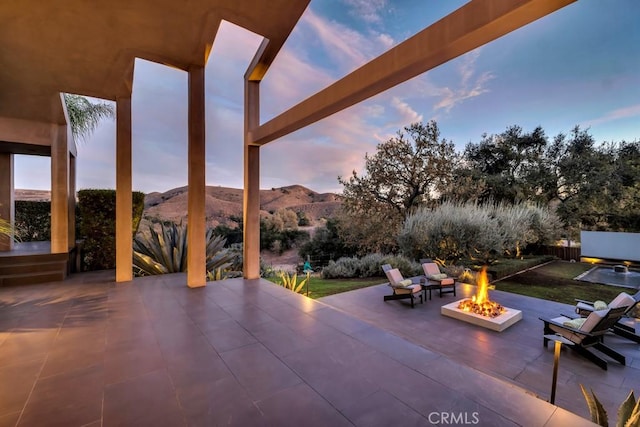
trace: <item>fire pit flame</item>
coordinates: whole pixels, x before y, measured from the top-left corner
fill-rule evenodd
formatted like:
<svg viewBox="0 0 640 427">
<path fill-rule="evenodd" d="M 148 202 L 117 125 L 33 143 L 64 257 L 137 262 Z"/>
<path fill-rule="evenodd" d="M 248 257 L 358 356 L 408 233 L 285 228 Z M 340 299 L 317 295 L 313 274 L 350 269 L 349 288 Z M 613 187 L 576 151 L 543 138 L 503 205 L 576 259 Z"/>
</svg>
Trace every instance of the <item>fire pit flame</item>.
<svg viewBox="0 0 640 427">
<path fill-rule="evenodd" d="M 477 293 L 470 299 L 462 300 L 459 304 L 458 308 L 463 311 L 470 312 L 483 316 L 493 318 L 499 316 L 507 311 L 505 308 L 496 302 L 489 300 L 488 293 L 488 287 L 489 283 L 486 268 L 484 266 L 477 277 Z"/>
</svg>

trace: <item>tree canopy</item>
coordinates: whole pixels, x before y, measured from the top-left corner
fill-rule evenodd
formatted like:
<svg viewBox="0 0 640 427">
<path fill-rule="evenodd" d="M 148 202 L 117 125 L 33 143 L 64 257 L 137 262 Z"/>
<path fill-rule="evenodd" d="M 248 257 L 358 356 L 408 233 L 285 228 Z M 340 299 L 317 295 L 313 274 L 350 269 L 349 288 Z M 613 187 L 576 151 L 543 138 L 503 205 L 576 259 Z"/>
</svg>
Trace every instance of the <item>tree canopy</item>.
<svg viewBox="0 0 640 427">
<path fill-rule="evenodd" d="M 96 129 L 100 121 L 106 118 L 115 118 L 115 112 L 114 107 L 110 104 L 102 102 L 98 103 L 93 103 L 83 96 L 71 94 L 65 94 L 64 97 L 70 122 L 72 132 L 75 138 L 84 139 L 88 138 Z"/>
<path fill-rule="evenodd" d="M 397 136 L 379 144 L 374 154 L 365 156 L 364 170 L 360 176 L 355 170 L 349 179 L 337 178 L 344 187 L 343 217 L 339 223 L 341 236 L 350 244 L 360 246 L 360 252 L 393 251 L 397 248 L 397 238 L 406 219 L 420 207 L 432 210 L 446 200 L 458 203 L 498 203 L 505 206 L 525 202 L 551 208 L 560 221 L 566 235 L 576 239 L 580 229 L 640 232 L 640 141 L 597 144 L 590 132 L 577 126 L 567 134 L 560 133 L 550 141 L 541 126 L 527 132 L 519 126 L 510 126 L 504 132 L 494 135 L 483 134 L 479 143 L 469 142 L 461 153 L 456 152 L 452 143 L 442 139 L 436 122 L 432 121 L 426 124 L 415 123 L 399 132 Z"/>
<path fill-rule="evenodd" d="M 348 242 L 357 242 L 368 250 L 379 251 L 396 247 L 395 237 L 390 238 L 389 230 L 397 231 L 407 215 L 419 206 L 426 205 L 438 199 L 441 191 L 450 185 L 452 170 L 456 163 L 457 156 L 452 143 L 440 138 L 440 132 L 435 120 L 426 124 L 415 123 L 398 132 L 397 136 L 377 145 L 376 153 L 365 155 L 364 173 L 360 176 L 355 170 L 348 179 L 338 178 L 339 182 L 344 185 L 343 196 L 344 219 L 341 223 Z"/>
</svg>

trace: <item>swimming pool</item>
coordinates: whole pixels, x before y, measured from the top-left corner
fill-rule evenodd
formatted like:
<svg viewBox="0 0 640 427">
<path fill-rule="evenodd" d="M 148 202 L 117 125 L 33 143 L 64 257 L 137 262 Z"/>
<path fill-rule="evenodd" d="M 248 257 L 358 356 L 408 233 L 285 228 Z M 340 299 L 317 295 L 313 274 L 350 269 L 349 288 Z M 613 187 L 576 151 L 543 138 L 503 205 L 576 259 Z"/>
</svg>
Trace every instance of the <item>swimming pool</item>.
<svg viewBox="0 0 640 427">
<path fill-rule="evenodd" d="M 596 283 L 626 287 L 636 289 L 640 289 L 640 272 L 635 270 L 629 270 L 626 272 L 617 272 L 614 270 L 614 266 L 595 266 L 586 272 L 575 278 L 577 280 Z"/>
</svg>

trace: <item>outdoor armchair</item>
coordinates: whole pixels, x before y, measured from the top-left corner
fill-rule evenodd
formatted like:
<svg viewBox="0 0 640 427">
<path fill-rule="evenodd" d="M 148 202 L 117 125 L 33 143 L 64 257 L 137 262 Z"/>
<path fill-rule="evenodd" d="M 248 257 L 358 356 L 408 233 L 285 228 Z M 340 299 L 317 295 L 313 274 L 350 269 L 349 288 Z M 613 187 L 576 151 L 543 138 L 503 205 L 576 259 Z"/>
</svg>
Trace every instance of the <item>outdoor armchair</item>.
<svg viewBox="0 0 640 427">
<path fill-rule="evenodd" d="M 586 317 L 592 312 L 598 309 L 610 308 L 616 308 L 626 306 L 627 308 L 624 314 L 628 316 L 640 301 L 640 290 L 635 295 L 631 296 L 625 292 L 622 292 L 608 304 L 602 301 L 589 301 L 576 299 L 576 303 L 575 312 L 581 316 Z M 632 320 L 633 323 L 629 324 L 624 321 L 628 319 L 621 318 L 612 328 L 612 332 L 618 335 L 640 344 L 640 336 L 636 332 L 635 325 L 636 321 Z"/>
<path fill-rule="evenodd" d="M 423 301 L 422 292 L 422 288 L 419 283 L 415 283 L 410 279 L 404 279 L 398 268 L 392 268 L 390 264 L 386 264 L 381 267 L 389 281 L 389 285 L 394 292 L 390 295 L 385 295 L 383 301 L 405 299 L 410 299 L 412 309 L 414 306 L 414 300 L 419 296 L 421 304 Z"/>
<path fill-rule="evenodd" d="M 607 369 L 607 361 L 592 351 L 591 348 L 595 349 L 624 365 L 626 364 L 625 356 L 612 349 L 603 343 L 603 335 L 608 332 L 624 313 L 628 307 L 617 308 L 594 311 L 585 318 L 574 318 L 562 315 L 552 319 L 540 318 L 544 323 L 544 328 L 543 335 L 555 334 L 560 335 L 572 342 L 571 348 L 578 353 L 605 370 Z M 549 338 L 543 337 L 543 343 L 546 348 Z"/>
<path fill-rule="evenodd" d="M 420 262 L 421 262 L 426 281 L 426 288 L 430 290 L 435 288 L 439 290 L 441 298 L 443 293 L 452 293 L 456 297 L 456 286 L 455 279 L 440 271 L 438 265 L 430 260 L 421 259 Z M 430 300 L 431 298 L 431 293 L 429 292 Z"/>
</svg>

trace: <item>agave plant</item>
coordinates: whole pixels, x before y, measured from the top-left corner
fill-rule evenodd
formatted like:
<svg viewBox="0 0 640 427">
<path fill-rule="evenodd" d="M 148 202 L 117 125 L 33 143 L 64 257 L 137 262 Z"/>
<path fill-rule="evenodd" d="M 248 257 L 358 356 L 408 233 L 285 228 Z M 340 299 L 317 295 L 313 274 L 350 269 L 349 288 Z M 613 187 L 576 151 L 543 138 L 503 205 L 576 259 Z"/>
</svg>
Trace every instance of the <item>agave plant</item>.
<svg viewBox="0 0 640 427">
<path fill-rule="evenodd" d="M 187 271 L 187 228 L 184 224 L 167 223 L 151 224 L 147 231 L 138 235 L 133 243 L 133 265 L 138 269 L 137 273 L 143 275 L 154 275 Z M 233 256 L 224 247 L 227 239 L 213 234 L 213 229 L 208 229 L 206 236 L 206 271 L 221 275 L 215 271 L 222 271 L 232 266 Z"/>
<path fill-rule="evenodd" d="M 632 390 L 624 401 L 620 406 L 618 410 L 618 419 L 615 427 L 640 427 L 640 398 L 637 402 Z M 607 413 L 603 406 L 597 398 L 592 389 L 589 393 L 580 383 L 580 387 L 588 406 L 592 421 L 601 426 L 608 427 L 608 420 Z"/>
<path fill-rule="evenodd" d="M 0 235 L 2 235 L 11 236 L 12 230 L 11 224 L 7 221 L 1 218 L 0 219 Z"/>
<path fill-rule="evenodd" d="M 298 278 L 296 272 L 291 276 L 285 272 L 281 272 L 280 275 L 281 282 L 280 285 L 297 293 L 301 293 L 305 285 L 309 279 L 309 275 L 299 283 L 297 281 Z"/>
</svg>

